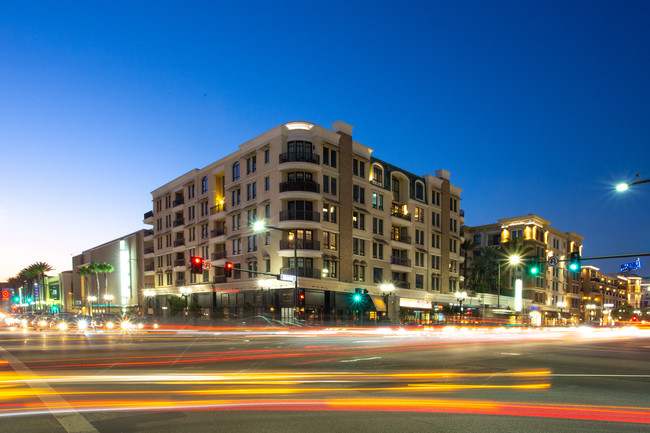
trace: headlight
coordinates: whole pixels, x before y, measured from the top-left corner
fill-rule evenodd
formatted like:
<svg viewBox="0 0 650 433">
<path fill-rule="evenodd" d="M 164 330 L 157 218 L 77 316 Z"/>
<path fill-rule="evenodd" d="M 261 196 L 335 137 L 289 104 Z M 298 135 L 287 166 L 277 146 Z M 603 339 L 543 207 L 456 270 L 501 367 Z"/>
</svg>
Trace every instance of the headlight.
<svg viewBox="0 0 650 433">
<path fill-rule="evenodd" d="M 25 327 L 27 326 L 27 321 L 26 319 L 22 319 L 21 324 L 24 328 Z"/>
<path fill-rule="evenodd" d="M 67 329 L 68 328 L 67 323 L 63 322 L 62 322 L 57 325 L 57 326 L 59 330 L 63 331 Z"/>
<path fill-rule="evenodd" d="M 137 327 L 140 329 L 144 328 L 143 327 L 143 324 L 142 323 L 138 323 Z"/>
<path fill-rule="evenodd" d="M 156 323 L 155 322 L 153 326 L 155 330 L 156 329 L 158 328 L 158 324 Z"/>
<path fill-rule="evenodd" d="M 121 324 L 122 329 L 130 329 L 132 326 L 130 322 L 125 320 Z"/>
<path fill-rule="evenodd" d="M 109 322 L 111 321 L 107 322 L 106 321 L 105 327 L 109 329 L 112 329 L 114 326 L 113 322 Z"/>
<path fill-rule="evenodd" d="M 45 320 L 41 320 L 39 323 L 40 328 L 41 327 L 45 327 L 47 326 L 47 322 Z"/>
<path fill-rule="evenodd" d="M 88 325 L 87 321 L 83 320 L 81 320 L 77 322 L 78 329 L 84 330 L 86 329 Z"/>
</svg>

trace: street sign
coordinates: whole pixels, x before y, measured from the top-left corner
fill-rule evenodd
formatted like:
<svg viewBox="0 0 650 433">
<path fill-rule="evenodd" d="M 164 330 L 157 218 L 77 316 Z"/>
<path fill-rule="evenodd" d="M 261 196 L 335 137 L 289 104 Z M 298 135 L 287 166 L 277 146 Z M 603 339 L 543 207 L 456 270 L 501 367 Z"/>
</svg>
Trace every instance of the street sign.
<svg viewBox="0 0 650 433">
<path fill-rule="evenodd" d="M 548 258 L 548 265 L 552 267 L 554 267 L 558 265 L 559 263 L 559 261 L 558 257 L 554 255 Z"/>
<path fill-rule="evenodd" d="M 203 264 L 202 266 L 204 270 L 210 270 L 212 268 L 212 264 L 211 261 L 207 260 L 203 260 Z"/>
<path fill-rule="evenodd" d="M 282 281 L 286 281 L 295 282 L 296 280 L 296 276 L 288 274 L 280 274 L 280 280 Z"/>
</svg>

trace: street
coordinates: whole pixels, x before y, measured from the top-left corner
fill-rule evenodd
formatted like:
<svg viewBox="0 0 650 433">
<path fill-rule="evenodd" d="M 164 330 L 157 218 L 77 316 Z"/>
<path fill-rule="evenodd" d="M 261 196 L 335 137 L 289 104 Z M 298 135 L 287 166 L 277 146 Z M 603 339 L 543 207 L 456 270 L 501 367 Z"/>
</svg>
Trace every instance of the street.
<svg viewBox="0 0 650 433">
<path fill-rule="evenodd" d="M 3 431 L 92 432 L 312 431 L 642 431 L 650 421 L 648 386 L 650 382 L 650 331 L 629 329 L 410 328 L 367 328 L 347 329 L 319 328 L 280 329 L 266 328 L 248 329 L 184 327 L 137 332 L 103 331 L 69 332 L 3 329 L 0 335 L 0 361 L 3 395 L 0 405 Z"/>
</svg>

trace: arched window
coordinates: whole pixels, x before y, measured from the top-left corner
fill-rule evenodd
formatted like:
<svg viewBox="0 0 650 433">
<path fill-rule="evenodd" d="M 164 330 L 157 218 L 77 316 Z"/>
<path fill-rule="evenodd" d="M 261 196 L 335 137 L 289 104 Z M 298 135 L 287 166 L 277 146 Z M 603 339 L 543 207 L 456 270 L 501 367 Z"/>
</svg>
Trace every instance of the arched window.
<svg viewBox="0 0 650 433">
<path fill-rule="evenodd" d="M 372 183 L 379 186 L 383 186 L 383 171 L 382 167 L 376 164 L 372 166 Z"/>
<path fill-rule="evenodd" d="M 392 185 L 393 201 L 399 202 L 400 198 L 400 188 L 399 181 L 396 177 L 392 177 Z"/>
<path fill-rule="evenodd" d="M 240 177 L 240 166 L 239 162 L 235 162 L 233 165 L 232 170 L 232 180 L 234 181 L 238 181 Z"/>
<path fill-rule="evenodd" d="M 415 199 L 423 201 L 424 199 L 424 184 L 420 181 L 416 181 L 415 186 Z"/>
<path fill-rule="evenodd" d="M 208 189 L 208 181 L 207 177 L 203 177 L 201 184 L 201 193 L 203 194 L 207 193 Z"/>
</svg>

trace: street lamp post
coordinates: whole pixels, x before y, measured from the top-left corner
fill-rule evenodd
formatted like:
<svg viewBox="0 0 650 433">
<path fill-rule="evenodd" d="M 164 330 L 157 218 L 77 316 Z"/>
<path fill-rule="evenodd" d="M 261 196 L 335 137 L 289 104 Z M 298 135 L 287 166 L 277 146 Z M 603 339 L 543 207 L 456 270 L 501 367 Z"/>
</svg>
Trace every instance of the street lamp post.
<svg viewBox="0 0 650 433">
<path fill-rule="evenodd" d="M 616 185 L 616 189 L 618 192 L 622 192 L 627 190 L 630 186 L 646 183 L 650 182 L 650 179 L 641 180 L 640 178 L 640 174 L 636 175 L 637 180 L 632 182 L 622 182 Z"/>
<path fill-rule="evenodd" d="M 190 294 L 191 296 L 192 290 L 192 289 L 188 287 L 181 287 L 180 290 L 181 294 L 183 297 L 185 301 L 185 319 L 186 323 L 188 319 L 188 298 Z"/>
<path fill-rule="evenodd" d="M 467 292 L 463 291 L 464 292 L 456 291 L 455 295 L 460 307 L 459 321 L 462 325 L 464 313 L 463 312 L 463 302 L 464 300 L 467 296 Z"/>
<path fill-rule="evenodd" d="M 104 297 L 104 298 L 107 302 L 108 308 L 108 313 L 112 312 L 111 311 L 110 309 L 111 307 L 111 302 L 114 298 L 113 299 L 113 295 L 107 294 Z"/>
<path fill-rule="evenodd" d="M 386 305 L 386 309 L 387 319 L 391 321 L 394 320 L 394 311 L 391 311 L 391 315 L 388 314 L 389 306 L 389 298 L 394 295 L 395 287 L 394 285 L 389 283 L 390 284 L 381 284 L 380 288 L 384 296 L 385 303 Z"/>
<path fill-rule="evenodd" d="M 497 304 L 497 308 L 500 308 L 500 297 L 501 285 L 501 281 L 500 270 L 501 266 L 499 263 L 498 268 L 498 277 Z M 521 262 L 521 257 L 517 255 L 513 255 L 509 257 L 508 258 L 508 263 L 511 265 L 517 265 Z"/>
<path fill-rule="evenodd" d="M 90 310 L 90 312 L 89 310 L 91 317 L 93 314 L 93 302 L 97 300 L 97 297 L 95 296 L 88 296 L 87 298 L 89 302 Z"/>
<path fill-rule="evenodd" d="M 563 319 L 562 315 L 563 313 L 563 308 L 566 308 L 567 304 L 567 302 L 565 301 L 560 301 L 562 302 L 558 302 L 557 305 L 560 309 L 560 314 L 559 318 L 561 322 Z"/>
<path fill-rule="evenodd" d="M 296 311 L 298 288 L 298 273 L 297 250 L 297 231 L 268 225 L 262 220 L 257 220 L 253 225 L 254 232 L 259 233 L 268 230 L 279 230 L 277 231 L 285 232 L 289 234 L 289 241 L 293 236 L 294 258 L 293 262 L 294 274 L 294 283 L 293 302 L 294 316 Z"/>
<path fill-rule="evenodd" d="M 155 292 L 153 290 L 149 289 L 148 289 L 143 291 L 143 295 L 147 301 L 146 301 L 148 310 L 149 309 L 151 309 L 151 299 L 155 296 Z"/>
</svg>

